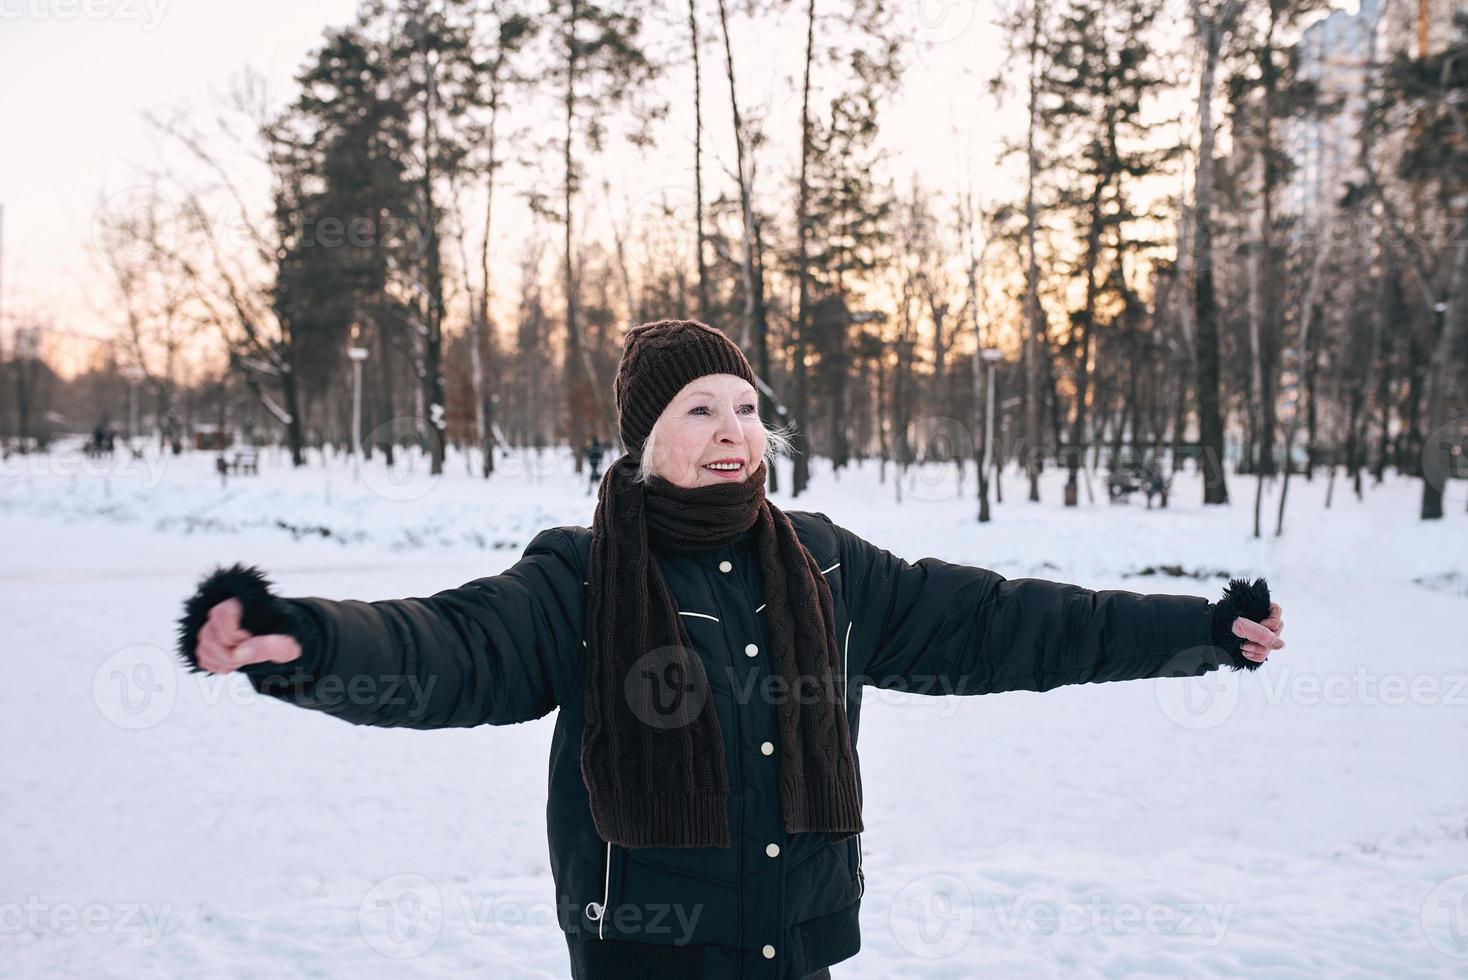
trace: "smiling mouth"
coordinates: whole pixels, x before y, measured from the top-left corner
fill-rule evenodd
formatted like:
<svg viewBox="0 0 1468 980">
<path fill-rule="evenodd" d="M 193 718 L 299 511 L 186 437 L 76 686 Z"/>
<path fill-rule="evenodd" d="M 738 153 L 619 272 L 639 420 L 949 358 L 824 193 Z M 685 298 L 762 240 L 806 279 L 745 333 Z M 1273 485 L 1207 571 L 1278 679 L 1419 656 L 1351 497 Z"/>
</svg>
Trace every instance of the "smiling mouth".
<svg viewBox="0 0 1468 980">
<path fill-rule="evenodd" d="M 722 475 L 727 475 L 736 474 L 742 471 L 744 463 L 721 463 L 719 464 L 704 464 L 703 468 L 709 471 Z"/>
</svg>

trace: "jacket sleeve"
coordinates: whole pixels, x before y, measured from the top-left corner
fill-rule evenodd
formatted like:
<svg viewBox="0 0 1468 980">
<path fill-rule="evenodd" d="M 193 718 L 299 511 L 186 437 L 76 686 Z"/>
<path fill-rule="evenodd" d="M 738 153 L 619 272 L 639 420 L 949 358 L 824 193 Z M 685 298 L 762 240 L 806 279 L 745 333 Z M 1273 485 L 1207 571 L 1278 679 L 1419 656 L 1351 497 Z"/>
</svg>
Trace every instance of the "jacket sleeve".
<svg viewBox="0 0 1468 980">
<path fill-rule="evenodd" d="M 303 645 L 300 659 L 286 664 L 260 663 L 241 669 L 258 692 L 359 725 L 428 729 L 512 724 L 542 717 L 554 709 L 580 661 L 583 582 L 574 542 L 563 529 L 547 529 L 533 538 L 520 560 L 503 572 L 428 597 L 374 602 L 272 597 L 263 578 L 259 583 L 270 605 L 262 607 L 258 596 L 247 600 L 243 626 L 253 632 L 289 632 Z"/>
<path fill-rule="evenodd" d="M 847 605 L 868 654 L 859 681 L 876 687 L 926 694 L 983 694 L 1017 690 L 1046 691 L 1062 685 L 1156 677 L 1202 675 L 1226 662 L 1226 652 L 1210 644 L 1212 604 L 1201 597 L 1089 590 L 1079 586 L 1034 578 L 1008 579 L 993 571 L 926 557 L 912 564 L 833 524 L 839 542 Z"/>
</svg>

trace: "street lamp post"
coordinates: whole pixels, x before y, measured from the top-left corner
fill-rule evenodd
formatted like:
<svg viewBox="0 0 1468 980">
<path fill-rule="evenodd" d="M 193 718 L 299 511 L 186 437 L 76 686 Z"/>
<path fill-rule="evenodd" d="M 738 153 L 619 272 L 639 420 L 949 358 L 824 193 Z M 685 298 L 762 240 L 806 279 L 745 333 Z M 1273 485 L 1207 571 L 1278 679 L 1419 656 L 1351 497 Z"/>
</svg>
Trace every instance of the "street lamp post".
<svg viewBox="0 0 1468 980">
<path fill-rule="evenodd" d="M 348 349 L 348 355 L 353 365 L 353 409 L 352 434 L 353 477 L 355 482 L 360 479 L 360 472 L 362 452 L 361 416 L 362 384 L 362 367 L 370 352 L 366 347 L 354 346 Z"/>
<path fill-rule="evenodd" d="M 993 425 L 995 391 L 994 374 L 996 362 L 1002 359 L 1002 353 L 998 348 L 991 347 L 980 350 L 980 356 L 986 366 L 985 440 L 984 447 L 983 470 L 980 476 L 981 493 L 979 521 L 985 522 L 989 521 L 988 478 L 992 463 Z"/>
<path fill-rule="evenodd" d="M 128 383 L 128 445 L 130 450 L 139 433 L 138 387 L 144 376 L 142 370 L 136 366 L 130 366 L 125 372 L 125 377 Z"/>
<path fill-rule="evenodd" d="M 15 332 L 13 352 L 16 372 L 15 388 L 17 401 L 17 423 L 20 451 L 28 453 L 30 437 L 30 416 L 42 347 L 42 329 L 37 326 L 18 327 Z"/>
</svg>

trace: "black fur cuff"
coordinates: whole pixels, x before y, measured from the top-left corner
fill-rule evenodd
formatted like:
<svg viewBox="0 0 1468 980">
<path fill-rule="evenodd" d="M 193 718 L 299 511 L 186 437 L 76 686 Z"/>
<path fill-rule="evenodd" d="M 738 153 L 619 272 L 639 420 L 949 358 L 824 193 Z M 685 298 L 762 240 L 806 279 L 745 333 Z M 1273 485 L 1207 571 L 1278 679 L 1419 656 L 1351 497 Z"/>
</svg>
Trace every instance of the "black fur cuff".
<svg viewBox="0 0 1468 980">
<path fill-rule="evenodd" d="M 1271 605 L 1269 588 L 1264 578 L 1257 578 L 1252 584 L 1243 579 L 1230 579 L 1219 603 L 1212 603 L 1211 637 L 1214 645 L 1224 650 L 1232 669 L 1257 670 L 1263 663 L 1251 660 L 1243 655 L 1244 638 L 1233 633 L 1232 625 L 1239 616 L 1258 623 L 1268 617 Z"/>
<path fill-rule="evenodd" d="M 316 630 L 306 615 L 290 602 L 275 596 L 271 591 L 271 584 L 257 567 L 236 564 L 228 568 L 219 568 L 202 580 L 196 592 L 186 601 L 184 615 L 179 619 L 178 654 L 190 671 L 200 672 L 196 651 L 199 634 L 206 623 L 210 610 L 219 603 L 231 598 L 239 600 L 242 606 L 241 627 L 254 635 L 278 633 L 290 635 L 302 646 L 302 656 L 297 663 L 283 665 L 272 663 L 248 665 L 244 670 L 268 668 L 276 672 L 308 663 L 317 642 Z"/>
</svg>

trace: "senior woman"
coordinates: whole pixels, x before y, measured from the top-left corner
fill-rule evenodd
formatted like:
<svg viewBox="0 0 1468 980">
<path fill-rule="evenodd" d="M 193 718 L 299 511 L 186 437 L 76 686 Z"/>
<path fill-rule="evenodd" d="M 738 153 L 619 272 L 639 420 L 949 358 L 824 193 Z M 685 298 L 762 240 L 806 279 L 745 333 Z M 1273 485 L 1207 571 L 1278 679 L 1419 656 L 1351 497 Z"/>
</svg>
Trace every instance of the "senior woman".
<svg viewBox="0 0 1468 980">
<path fill-rule="evenodd" d="M 1281 614 L 1262 582 L 1232 581 L 1217 604 L 1198 597 L 1102 591 L 1037 579 L 1007 580 L 993 571 L 926 558 L 911 565 L 815 513 L 779 510 L 764 495 L 772 434 L 758 416 L 754 373 L 741 351 L 720 332 L 694 320 L 646 323 L 628 333 L 615 385 L 623 454 L 602 480 L 592 526 L 541 530 L 510 569 L 427 598 L 372 602 L 278 598 L 257 570 L 238 566 L 212 574 L 189 601 L 181 624 L 180 653 L 194 670 L 244 672 L 258 691 L 359 724 L 427 729 L 527 722 L 559 708 L 551 750 L 547 833 L 559 916 L 575 980 L 829 977 L 828 966 L 857 954 L 864 874 L 860 844 L 862 791 L 856 749 L 862 685 L 924 693 L 972 695 L 1091 682 L 1201 674 L 1223 665 L 1253 669 L 1283 644 Z"/>
</svg>

